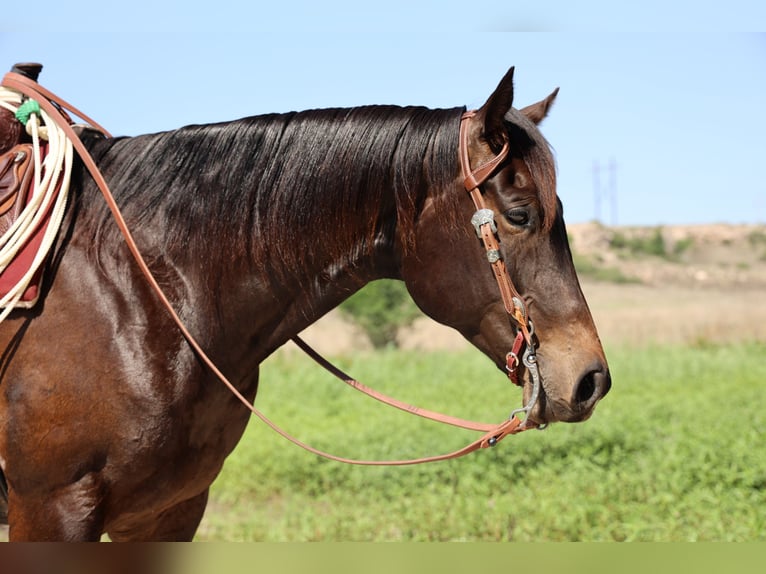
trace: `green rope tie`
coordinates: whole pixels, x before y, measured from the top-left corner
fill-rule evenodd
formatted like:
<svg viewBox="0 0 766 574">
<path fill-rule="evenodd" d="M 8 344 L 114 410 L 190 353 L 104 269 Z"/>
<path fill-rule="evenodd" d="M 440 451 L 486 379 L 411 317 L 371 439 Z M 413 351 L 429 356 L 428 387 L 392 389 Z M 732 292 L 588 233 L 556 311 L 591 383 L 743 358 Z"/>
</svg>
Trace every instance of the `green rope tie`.
<svg viewBox="0 0 766 574">
<path fill-rule="evenodd" d="M 20 105 L 15 113 L 16 119 L 26 126 L 27 123 L 31 114 L 35 114 L 40 115 L 40 107 L 37 101 L 32 99 L 28 99 Z"/>
</svg>

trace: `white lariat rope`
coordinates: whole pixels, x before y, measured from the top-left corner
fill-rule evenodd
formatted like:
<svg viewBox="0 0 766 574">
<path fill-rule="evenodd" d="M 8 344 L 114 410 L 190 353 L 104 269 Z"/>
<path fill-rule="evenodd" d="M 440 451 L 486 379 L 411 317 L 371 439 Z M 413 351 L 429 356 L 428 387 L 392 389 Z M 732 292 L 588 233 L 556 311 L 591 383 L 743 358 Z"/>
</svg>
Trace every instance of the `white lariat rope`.
<svg viewBox="0 0 766 574">
<path fill-rule="evenodd" d="M 0 300 L 0 323 L 4 320 L 15 307 L 32 307 L 36 301 L 20 301 L 38 269 L 45 261 L 50 250 L 56 239 L 66 207 L 73 161 L 73 146 L 69 139 L 44 110 L 40 110 L 40 115 L 32 112 L 26 125 L 27 132 L 32 138 L 34 162 L 33 194 L 17 219 L 0 238 L 0 275 L 4 271 L 42 224 L 46 214 L 50 210 L 50 219 L 37 252 L 30 267 L 19 281 Z M 22 101 L 22 95 L 17 91 L 0 87 L 0 106 L 15 114 Z M 43 160 L 40 156 L 40 139 L 48 141 L 48 153 Z"/>
</svg>

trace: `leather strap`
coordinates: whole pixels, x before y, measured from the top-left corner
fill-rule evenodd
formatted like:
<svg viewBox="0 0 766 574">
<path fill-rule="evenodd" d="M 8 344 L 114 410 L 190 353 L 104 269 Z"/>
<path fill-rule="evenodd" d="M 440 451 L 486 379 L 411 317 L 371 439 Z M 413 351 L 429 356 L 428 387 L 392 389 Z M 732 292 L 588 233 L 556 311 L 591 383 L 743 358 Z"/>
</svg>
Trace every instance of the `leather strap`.
<svg viewBox="0 0 766 574">
<path fill-rule="evenodd" d="M 385 404 L 421 417 L 466 429 L 483 432 L 491 432 L 497 429 L 498 425 L 479 423 L 450 416 L 417 407 L 387 396 L 360 383 L 333 365 L 318 353 L 297 335 L 292 341 L 316 362 L 346 384 Z"/>
<path fill-rule="evenodd" d="M 270 420 L 239 392 L 208 356 L 184 324 L 153 275 L 140 252 L 116 202 L 106 182 L 92 157 L 72 127 L 63 110 L 67 110 L 76 115 L 109 137 L 109 133 L 74 107 L 43 88 L 36 82 L 20 74 L 10 72 L 3 77 L 2 85 L 37 100 L 40 106 L 64 131 L 100 190 L 132 255 L 145 278 L 188 343 L 203 362 L 243 405 L 274 431 L 292 443 L 312 453 L 335 461 L 358 465 L 392 466 L 411 465 L 460 457 L 479 449 L 493 446 L 506 436 L 527 430 L 530 426 L 520 427 L 522 421 L 515 416 L 495 426 L 471 422 L 411 406 L 373 391 L 330 365 L 331 371 L 353 387 L 385 403 L 406 411 L 444 423 L 484 432 L 483 436 L 459 450 L 450 453 L 428 457 L 405 460 L 371 461 L 351 459 L 330 454 L 305 444 L 282 429 Z M 328 363 L 296 336 L 295 342 L 315 360 L 320 360 L 320 364 Z"/>
<path fill-rule="evenodd" d="M 508 154 L 509 150 L 509 142 L 506 140 L 500 152 L 490 160 L 476 168 L 471 169 L 468 151 L 468 130 L 469 120 L 476 115 L 476 111 L 468 111 L 463 114 L 461 120 L 460 145 L 460 157 L 465 189 L 470 192 L 479 188 L 492 174 L 499 165 L 504 161 Z"/>
<path fill-rule="evenodd" d="M 500 255 L 499 244 L 495 236 L 495 232 L 490 222 L 481 225 L 479 229 L 480 237 L 484 246 L 507 313 L 514 318 L 520 329 L 527 344 L 532 344 L 531 337 L 528 326 L 528 317 L 523 303 L 523 299 L 514 286 L 511 280 L 504 261 Z M 509 142 L 505 141 L 500 153 L 487 162 L 474 169 L 471 168 L 468 150 L 468 143 L 470 122 L 475 115 L 472 110 L 463 114 L 460 126 L 460 159 L 465 188 L 468 192 L 477 210 L 486 209 L 480 187 L 506 158 L 509 150 Z"/>
</svg>

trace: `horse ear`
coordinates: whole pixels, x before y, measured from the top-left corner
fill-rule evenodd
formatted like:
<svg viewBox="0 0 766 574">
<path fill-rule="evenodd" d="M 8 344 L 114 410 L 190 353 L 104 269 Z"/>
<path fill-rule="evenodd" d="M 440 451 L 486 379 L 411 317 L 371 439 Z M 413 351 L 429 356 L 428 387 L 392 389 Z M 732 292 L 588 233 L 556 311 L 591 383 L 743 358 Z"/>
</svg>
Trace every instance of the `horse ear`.
<svg viewBox="0 0 766 574">
<path fill-rule="evenodd" d="M 558 86 L 550 95 L 543 100 L 522 109 L 521 113 L 534 123 L 539 124 L 546 116 L 559 90 Z"/>
<path fill-rule="evenodd" d="M 484 117 L 484 136 L 491 147 L 499 149 L 504 144 L 507 137 L 507 129 L 504 123 L 505 114 L 511 109 L 513 97 L 513 81 L 514 67 L 511 67 L 502 79 L 495 90 L 488 99 L 480 111 Z"/>
</svg>

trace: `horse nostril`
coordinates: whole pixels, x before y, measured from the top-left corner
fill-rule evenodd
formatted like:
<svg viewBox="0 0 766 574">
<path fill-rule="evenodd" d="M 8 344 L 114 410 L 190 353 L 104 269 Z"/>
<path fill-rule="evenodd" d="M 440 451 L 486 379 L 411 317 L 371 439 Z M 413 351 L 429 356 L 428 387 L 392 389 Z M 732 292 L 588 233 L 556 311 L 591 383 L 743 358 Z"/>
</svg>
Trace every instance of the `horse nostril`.
<svg viewBox="0 0 766 574">
<path fill-rule="evenodd" d="M 577 405 L 588 402 L 592 397 L 596 389 L 595 376 L 595 372 L 590 372 L 580 380 L 575 393 L 575 402 Z"/>
<path fill-rule="evenodd" d="M 608 371 L 599 366 L 598 368 L 590 370 L 585 376 L 580 379 L 574 394 L 574 403 L 582 407 L 588 407 L 597 400 L 604 397 L 608 393 L 611 386 L 611 378 Z"/>
</svg>

